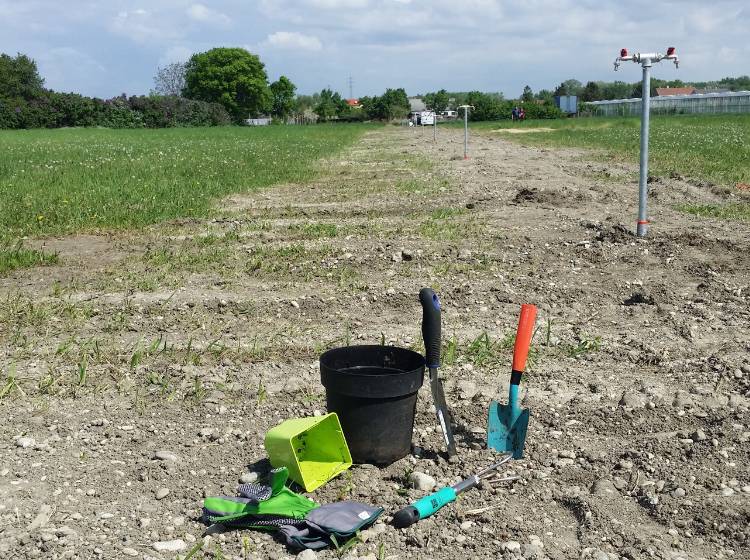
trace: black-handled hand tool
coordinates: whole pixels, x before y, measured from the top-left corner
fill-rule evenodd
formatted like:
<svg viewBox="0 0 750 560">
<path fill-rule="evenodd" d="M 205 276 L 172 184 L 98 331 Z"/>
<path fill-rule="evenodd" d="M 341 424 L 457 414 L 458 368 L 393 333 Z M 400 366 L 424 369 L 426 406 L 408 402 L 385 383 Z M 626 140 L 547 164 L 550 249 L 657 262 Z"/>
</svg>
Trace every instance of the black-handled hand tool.
<svg viewBox="0 0 750 560">
<path fill-rule="evenodd" d="M 440 363 L 441 335 L 441 311 L 439 298 L 431 288 L 421 288 L 419 296 L 423 311 L 422 332 L 426 353 L 426 362 L 429 370 L 431 391 L 438 421 L 443 434 L 449 456 L 457 455 L 451 424 L 451 417 L 446 402 L 442 385 L 438 373 Z"/>
</svg>

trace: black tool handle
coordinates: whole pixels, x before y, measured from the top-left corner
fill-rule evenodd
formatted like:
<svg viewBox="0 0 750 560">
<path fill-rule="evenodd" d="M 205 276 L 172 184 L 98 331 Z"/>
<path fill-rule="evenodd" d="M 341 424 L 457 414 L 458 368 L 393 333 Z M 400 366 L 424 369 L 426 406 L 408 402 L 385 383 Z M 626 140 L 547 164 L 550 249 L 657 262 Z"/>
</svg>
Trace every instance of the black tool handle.
<svg viewBox="0 0 750 560">
<path fill-rule="evenodd" d="M 436 368 L 440 366 L 441 326 L 441 311 L 439 298 L 432 289 L 427 287 L 420 290 L 419 296 L 423 311 L 422 332 L 425 347 L 427 364 L 428 368 Z"/>
<path fill-rule="evenodd" d="M 420 520 L 420 515 L 418 511 L 415 507 L 410 505 L 402 509 L 395 514 L 392 521 L 393 525 L 397 528 L 405 528 L 410 526 Z"/>
</svg>

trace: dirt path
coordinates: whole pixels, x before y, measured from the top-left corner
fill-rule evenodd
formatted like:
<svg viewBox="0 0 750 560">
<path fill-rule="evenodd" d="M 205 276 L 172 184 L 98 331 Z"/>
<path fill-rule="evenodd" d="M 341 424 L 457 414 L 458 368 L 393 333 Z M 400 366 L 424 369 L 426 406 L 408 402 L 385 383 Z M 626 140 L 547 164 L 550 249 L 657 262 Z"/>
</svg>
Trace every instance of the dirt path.
<svg viewBox="0 0 750 560">
<path fill-rule="evenodd" d="M 428 558 L 737 558 L 747 557 L 750 514 L 749 350 L 750 228 L 747 224 L 694 218 L 673 209 L 681 201 L 718 201 L 722 195 L 668 178 L 652 184 L 652 236 L 642 241 L 632 237 L 636 198 L 635 169 L 592 162 L 583 152 L 522 148 L 494 135 L 472 137 L 472 159 L 461 160 L 462 135 L 442 129 L 437 144 L 423 131 L 391 128 L 367 134 L 356 146 L 329 162 L 316 183 L 280 187 L 224 200 L 214 219 L 163 224 L 146 232 L 46 241 L 61 252 L 60 266 L 21 272 L 0 280 L 0 498 L 0 558 L 173 558 L 175 553 L 156 552 L 153 543 L 179 540 L 184 552 L 204 533 L 198 518 L 203 495 L 234 494 L 238 478 L 264 458 L 262 440 L 266 430 L 286 418 L 326 410 L 316 360 L 322 350 L 333 345 L 380 342 L 420 347 L 418 288 L 432 284 L 443 300 L 447 391 L 457 422 L 460 459 L 449 463 L 433 452 L 440 449 L 426 385 L 420 397 L 414 443 L 426 451 L 381 470 L 359 466 L 313 495 L 322 504 L 346 497 L 384 506 L 389 514 L 422 494 L 405 486 L 409 471 L 425 472 L 444 485 L 488 463 L 494 454 L 482 449 L 488 400 L 505 397 L 512 331 L 520 303 L 537 302 L 541 311 L 525 401 L 532 411 L 526 458 L 512 467 L 523 478 L 513 485 L 470 492 L 436 516 L 402 532 L 378 523 L 349 557 Z M 288 554 L 269 534 L 228 531 L 203 538 L 207 558 L 280 558 Z"/>
</svg>

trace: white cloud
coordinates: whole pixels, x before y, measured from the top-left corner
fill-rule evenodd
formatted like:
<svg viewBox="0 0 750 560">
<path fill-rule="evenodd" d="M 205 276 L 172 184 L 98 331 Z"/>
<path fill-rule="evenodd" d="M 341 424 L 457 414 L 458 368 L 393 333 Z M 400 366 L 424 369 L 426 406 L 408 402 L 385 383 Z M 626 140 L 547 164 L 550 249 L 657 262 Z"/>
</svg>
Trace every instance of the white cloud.
<svg viewBox="0 0 750 560">
<path fill-rule="evenodd" d="M 369 2 L 368 0 L 305 0 L 305 3 L 315 8 L 326 9 L 344 9 L 363 8 L 368 6 Z"/>
<path fill-rule="evenodd" d="M 222 26 L 227 26 L 231 23 L 231 19 L 225 14 L 212 9 L 202 4 L 196 3 L 189 6 L 186 12 L 189 18 L 198 22 Z"/>
<path fill-rule="evenodd" d="M 297 32 L 280 31 L 269 35 L 266 40 L 266 44 L 273 47 L 285 49 L 312 51 L 320 51 L 323 46 L 319 38 L 315 36 L 302 34 Z"/>
<path fill-rule="evenodd" d="M 187 46 L 177 45 L 169 48 L 167 50 L 159 59 L 159 64 L 163 66 L 164 65 L 176 62 L 185 62 L 193 55 L 195 51 Z"/>
<path fill-rule="evenodd" d="M 110 30 L 115 33 L 126 37 L 136 42 L 142 43 L 172 39 L 182 36 L 183 31 L 169 19 L 142 8 L 129 11 L 119 11 L 110 24 Z"/>
<path fill-rule="evenodd" d="M 55 47 L 44 52 L 41 56 L 37 57 L 40 72 L 45 79 L 45 85 L 58 91 L 66 91 L 79 92 L 83 84 L 91 84 L 107 78 L 107 69 L 99 60 L 88 54 L 71 47 Z"/>
</svg>

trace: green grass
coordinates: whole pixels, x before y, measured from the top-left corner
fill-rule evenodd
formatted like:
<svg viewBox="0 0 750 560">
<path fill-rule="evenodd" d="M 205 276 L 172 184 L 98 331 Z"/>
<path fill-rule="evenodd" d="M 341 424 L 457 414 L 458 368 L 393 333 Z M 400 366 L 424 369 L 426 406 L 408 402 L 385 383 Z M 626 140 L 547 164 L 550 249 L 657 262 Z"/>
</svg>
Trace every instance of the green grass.
<svg viewBox="0 0 750 560">
<path fill-rule="evenodd" d="M 39 265 L 54 264 L 59 260 L 57 254 L 46 253 L 32 249 L 24 248 L 20 242 L 12 243 L 0 239 L 0 276 L 15 269 Z"/>
<path fill-rule="evenodd" d="M 750 115 L 700 115 L 652 116 L 650 132 L 650 172 L 655 175 L 667 176 L 672 173 L 733 187 L 737 183 L 750 183 Z M 574 119 L 526 121 L 519 123 L 508 121 L 471 123 L 471 127 L 480 131 L 497 130 L 503 128 L 552 128 L 550 132 L 533 132 L 522 134 L 495 133 L 499 137 L 534 146 L 571 147 L 586 147 L 604 151 L 606 157 L 616 160 L 637 162 L 639 157 L 640 118 L 580 118 Z"/>
<path fill-rule="evenodd" d="M 0 240 L 105 229 L 132 228 L 176 218 L 208 215 L 217 198 L 234 193 L 245 192 L 283 182 L 299 182 L 311 179 L 318 171 L 317 161 L 351 144 L 367 129 L 367 125 L 193 128 L 152 130 L 66 129 L 56 130 L 0 131 Z"/>
<path fill-rule="evenodd" d="M 708 217 L 724 219 L 739 220 L 750 221 L 750 203 L 731 203 L 725 205 L 703 204 L 705 205 L 691 204 L 682 205 L 678 208 L 688 213 L 704 217 Z"/>
</svg>

